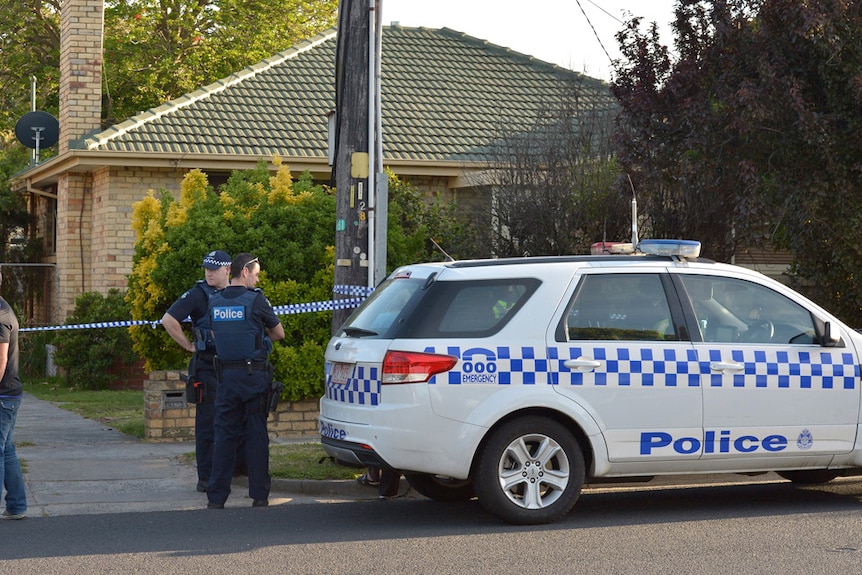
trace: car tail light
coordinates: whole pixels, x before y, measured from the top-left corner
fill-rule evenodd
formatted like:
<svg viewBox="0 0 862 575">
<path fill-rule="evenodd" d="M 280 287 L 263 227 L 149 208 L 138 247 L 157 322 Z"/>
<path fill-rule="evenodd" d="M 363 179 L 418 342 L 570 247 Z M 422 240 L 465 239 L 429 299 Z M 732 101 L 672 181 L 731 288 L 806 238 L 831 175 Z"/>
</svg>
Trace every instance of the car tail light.
<svg viewBox="0 0 862 575">
<path fill-rule="evenodd" d="M 402 351 L 388 351 L 384 359 L 382 370 L 382 385 L 393 384 L 418 383 L 428 381 L 433 375 L 453 369 L 458 360 L 454 356 Z"/>
</svg>

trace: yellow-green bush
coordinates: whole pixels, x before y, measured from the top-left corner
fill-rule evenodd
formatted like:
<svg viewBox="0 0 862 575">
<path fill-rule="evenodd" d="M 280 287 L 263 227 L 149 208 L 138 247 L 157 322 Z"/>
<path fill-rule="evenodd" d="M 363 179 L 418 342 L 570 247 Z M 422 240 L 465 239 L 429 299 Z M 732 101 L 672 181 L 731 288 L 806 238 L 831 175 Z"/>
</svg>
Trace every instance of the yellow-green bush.
<svg viewBox="0 0 862 575">
<path fill-rule="evenodd" d="M 134 319 L 158 320 L 179 296 L 204 275 L 199 265 L 207 252 L 221 248 L 233 256 L 246 251 L 260 258 L 262 270 L 259 286 L 274 306 L 332 300 L 334 264 L 335 194 L 329 187 L 314 185 L 307 173 L 294 182 L 288 168 L 275 159 L 276 171 L 272 176 L 264 162 L 251 171 L 235 172 L 217 193 L 209 186 L 205 173 L 192 169 L 184 179 L 178 200 L 165 191 L 151 192 L 133 207 L 133 226 L 136 236 L 134 262 L 126 297 Z M 275 345 L 271 358 L 275 368 L 275 377 L 285 383 L 284 399 L 291 401 L 322 396 L 324 380 L 323 353 L 331 331 L 332 312 L 323 311 L 280 316 L 287 337 Z M 390 176 L 389 245 L 387 257 L 390 269 L 406 263 L 438 258 L 427 239 L 433 235 L 449 244 L 451 230 L 461 229 L 453 223 L 454 208 L 436 202 L 426 205 L 417 191 Z M 188 354 L 179 348 L 161 327 L 137 326 L 130 328 L 136 352 L 146 360 L 146 370 L 185 368 Z"/>
</svg>

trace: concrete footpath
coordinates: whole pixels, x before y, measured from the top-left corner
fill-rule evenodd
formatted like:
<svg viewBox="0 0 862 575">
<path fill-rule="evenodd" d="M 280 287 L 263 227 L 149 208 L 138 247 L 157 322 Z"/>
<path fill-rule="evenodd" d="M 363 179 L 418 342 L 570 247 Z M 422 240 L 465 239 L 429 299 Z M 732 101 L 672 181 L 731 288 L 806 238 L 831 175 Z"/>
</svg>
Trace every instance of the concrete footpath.
<svg viewBox="0 0 862 575">
<path fill-rule="evenodd" d="M 202 509 L 206 507 L 206 494 L 196 491 L 197 476 L 193 463 L 185 463 L 180 456 L 194 452 L 194 443 L 159 443 L 144 441 L 124 434 L 99 422 L 86 419 L 46 401 L 24 394 L 13 437 L 25 472 L 29 518 L 65 515 Z M 274 479 L 270 500 L 271 505 L 294 503 L 325 502 L 376 499 L 376 490 L 361 486 L 353 481 L 309 481 Z M 252 505 L 247 495 L 246 478 L 236 478 L 226 507 L 242 507 Z"/>
</svg>

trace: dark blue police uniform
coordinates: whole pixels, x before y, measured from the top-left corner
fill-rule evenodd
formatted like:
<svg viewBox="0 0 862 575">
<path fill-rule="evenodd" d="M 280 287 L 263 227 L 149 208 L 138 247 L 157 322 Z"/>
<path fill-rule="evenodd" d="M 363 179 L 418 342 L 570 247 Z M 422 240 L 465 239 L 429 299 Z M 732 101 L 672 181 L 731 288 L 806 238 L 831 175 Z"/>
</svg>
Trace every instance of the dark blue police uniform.
<svg viewBox="0 0 862 575">
<path fill-rule="evenodd" d="M 214 365 L 215 351 L 214 342 L 201 335 L 209 329 L 209 321 L 208 312 L 210 295 L 218 291 L 203 281 L 198 281 L 192 289 L 186 291 L 166 312 L 179 322 L 190 318 L 195 329 L 195 351 L 189 363 L 189 374 L 197 377 L 202 387 L 202 396 L 196 405 L 195 416 L 195 455 L 200 489 L 209 482 L 212 466 L 214 435 L 215 400 L 218 381 Z"/>
<path fill-rule="evenodd" d="M 230 484 L 238 446 L 245 439 L 245 453 L 249 485 L 249 495 L 256 505 L 267 505 L 271 482 L 269 472 L 269 439 L 266 426 L 267 412 L 266 402 L 272 379 L 272 367 L 266 359 L 272 346 L 265 334 L 265 329 L 275 327 L 279 321 L 267 299 L 259 289 L 250 289 L 243 286 L 230 286 L 210 297 L 210 314 L 216 344 L 219 381 L 215 405 L 215 437 L 212 472 L 207 490 L 210 508 L 223 506 L 231 491 Z"/>
</svg>

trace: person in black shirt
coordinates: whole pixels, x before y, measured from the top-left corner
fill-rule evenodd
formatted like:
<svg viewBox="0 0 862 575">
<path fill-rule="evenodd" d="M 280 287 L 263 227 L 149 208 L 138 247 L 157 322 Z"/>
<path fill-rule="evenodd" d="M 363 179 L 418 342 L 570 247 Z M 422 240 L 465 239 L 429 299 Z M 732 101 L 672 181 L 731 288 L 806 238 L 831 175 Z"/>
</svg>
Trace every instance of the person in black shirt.
<svg viewBox="0 0 862 575">
<path fill-rule="evenodd" d="M 168 334 L 184 349 L 192 353 L 189 365 L 189 376 L 195 392 L 192 401 L 196 403 L 195 418 L 195 451 L 198 477 L 197 490 L 205 493 L 212 468 L 212 457 L 213 453 L 215 401 L 217 382 L 214 364 L 215 349 L 212 340 L 208 335 L 211 331 L 208 318 L 209 297 L 229 284 L 231 258 L 225 251 L 217 250 L 207 254 L 201 264 L 205 269 L 205 280 L 199 281 L 173 304 L 163 316 L 161 322 Z M 180 324 L 186 318 L 191 318 L 194 340 L 190 342 Z"/>
<path fill-rule="evenodd" d="M 18 372 L 19 357 L 18 346 L 19 325 L 15 314 L 8 302 L 0 296 L 0 494 L 5 486 L 5 509 L 0 516 L 4 519 L 21 519 L 26 516 L 27 506 L 26 494 L 23 476 L 13 440 L 13 433 L 23 393 L 22 385 Z M 2 285 L 2 274 L 0 274 L 0 285 Z"/>
</svg>

